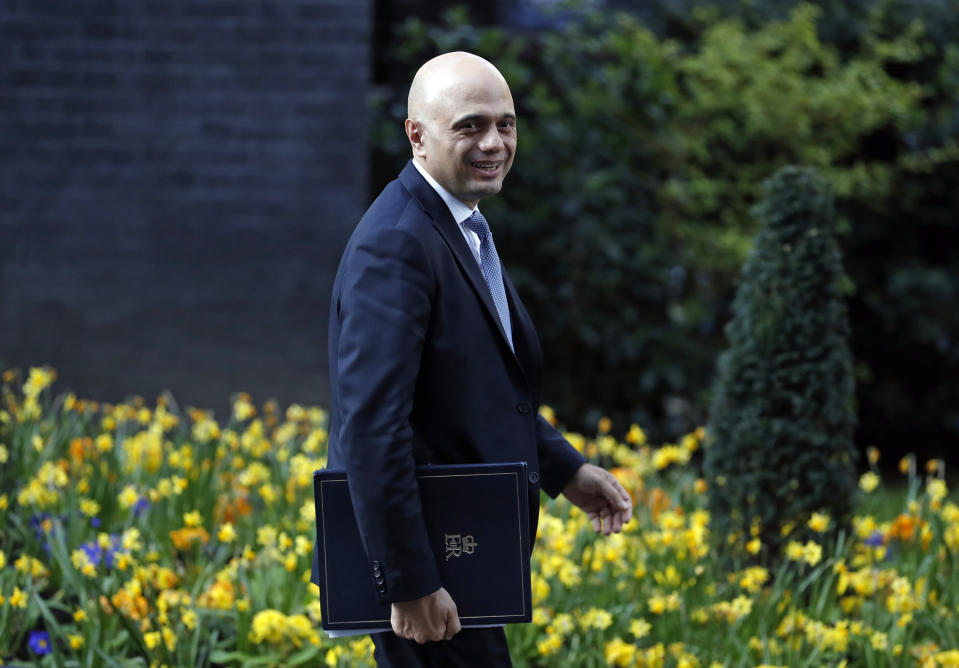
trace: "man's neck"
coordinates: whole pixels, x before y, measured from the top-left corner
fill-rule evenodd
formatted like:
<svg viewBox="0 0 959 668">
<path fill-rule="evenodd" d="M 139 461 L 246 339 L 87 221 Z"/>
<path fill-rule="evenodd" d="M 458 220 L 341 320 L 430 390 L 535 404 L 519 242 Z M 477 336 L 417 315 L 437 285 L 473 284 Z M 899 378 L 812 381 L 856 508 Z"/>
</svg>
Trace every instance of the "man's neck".
<svg viewBox="0 0 959 668">
<path fill-rule="evenodd" d="M 459 223 L 468 218 L 476 208 L 476 202 L 471 205 L 458 198 L 441 185 L 429 173 L 426 167 L 415 156 L 412 161 L 414 166 L 435 191 L 437 192 L 446 204 L 455 222 Z"/>
</svg>

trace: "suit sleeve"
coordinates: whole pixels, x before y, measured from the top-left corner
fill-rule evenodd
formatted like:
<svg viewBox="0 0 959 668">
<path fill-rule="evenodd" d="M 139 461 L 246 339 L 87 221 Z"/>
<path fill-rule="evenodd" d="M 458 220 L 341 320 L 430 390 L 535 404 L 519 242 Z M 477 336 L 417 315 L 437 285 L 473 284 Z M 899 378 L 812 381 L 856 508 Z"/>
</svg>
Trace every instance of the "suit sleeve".
<svg viewBox="0 0 959 668">
<path fill-rule="evenodd" d="M 586 460 L 561 434 L 540 415 L 536 423 L 537 446 L 541 477 L 541 488 L 554 498 L 559 495 L 576 472 Z"/>
<path fill-rule="evenodd" d="M 337 387 L 341 411 L 341 442 L 356 517 L 380 602 L 411 600 L 436 591 L 441 584 L 425 528 L 415 475 L 410 418 L 421 356 L 430 316 L 433 280 L 429 260 L 419 240 L 407 231 L 383 228 L 356 244 L 345 268 L 337 304 L 340 332 L 337 358 L 338 368 Z"/>
</svg>

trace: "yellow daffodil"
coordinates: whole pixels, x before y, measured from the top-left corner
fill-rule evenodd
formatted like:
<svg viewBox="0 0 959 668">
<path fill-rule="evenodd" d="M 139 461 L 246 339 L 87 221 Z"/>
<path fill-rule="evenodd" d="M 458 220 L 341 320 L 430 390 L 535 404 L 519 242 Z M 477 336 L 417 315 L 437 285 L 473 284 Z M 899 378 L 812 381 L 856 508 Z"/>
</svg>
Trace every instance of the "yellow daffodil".
<svg viewBox="0 0 959 668">
<path fill-rule="evenodd" d="M 860 477 L 859 486 L 864 492 L 869 493 L 873 492 L 878 487 L 880 480 L 879 476 L 871 472 L 867 472 Z"/>
<path fill-rule="evenodd" d="M 589 608 L 580 618 L 580 625 L 584 628 L 593 628 L 603 630 L 609 627 L 613 621 L 612 616 L 607 610 L 596 608 Z"/>
<path fill-rule="evenodd" d="M 537 652 L 544 657 L 555 653 L 562 647 L 563 643 L 562 637 L 553 634 L 549 634 L 537 642 Z"/>
<path fill-rule="evenodd" d="M 631 424 L 625 439 L 630 445 L 641 446 L 646 443 L 646 435 L 638 424 Z"/>
<path fill-rule="evenodd" d="M 941 479 L 931 479 L 927 484 L 926 491 L 930 498 L 936 501 L 942 501 L 946 496 L 948 492 L 945 481 Z"/>
<path fill-rule="evenodd" d="M 133 485 L 126 485 L 121 492 L 118 498 L 121 508 L 127 509 L 136 504 L 139 498 L 136 489 Z"/>
<path fill-rule="evenodd" d="M 622 667 L 634 666 L 636 661 L 637 647 L 633 644 L 624 642 L 621 638 L 617 637 L 604 645 L 604 657 L 607 665 Z"/>
<path fill-rule="evenodd" d="M 15 586 L 11 595 L 8 600 L 8 602 L 11 607 L 23 609 L 27 607 L 28 597 L 26 592 L 22 591 L 19 587 Z"/>
<path fill-rule="evenodd" d="M 237 535 L 233 525 L 231 522 L 224 522 L 219 529 L 217 533 L 218 541 L 225 543 L 231 543 L 236 540 Z"/>
<path fill-rule="evenodd" d="M 815 566 L 822 558 L 822 547 L 818 544 L 812 541 L 808 541 L 802 550 L 802 559 L 811 566 Z"/>
<path fill-rule="evenodd" d="M 908 455 L 901 458 L 898 464 L 899 471 L 904 475 L 909 474 L 913 470 L 914 464 L 914 458 L 912 455 Z"/>
<path fill-rule="evenodd" d="M 652 625 L 644 619 L 640 618 L 631 621 L 629 625 L 629 631 L 637 640 L 647 636 L 651 630 Z"/>
<path fill-rule="evenodd" d="M 808 522 L 809 528 L 818 533 L 823 533 L 828 529 L 830 522 L 830 517 L 827 515 L 822 513 L 814 512 Z"/>
</svg>

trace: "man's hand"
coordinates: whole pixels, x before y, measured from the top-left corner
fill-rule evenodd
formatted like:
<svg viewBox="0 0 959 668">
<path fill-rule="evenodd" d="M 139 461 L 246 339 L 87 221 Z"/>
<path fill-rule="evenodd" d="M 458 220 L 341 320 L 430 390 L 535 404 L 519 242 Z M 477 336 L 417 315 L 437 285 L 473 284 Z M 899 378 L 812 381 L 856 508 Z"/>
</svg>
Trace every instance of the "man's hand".
<svg viewBox="0 0 959 668">
<path fill-rule="evenodd" d="M 632 514 L 632 502 L 628 493 L 614 476 L 604 469 L 586 462 L 577 471 L 562 492 L 569 501 L 586 512 L 595 532 L 608 535 L 612 532 L 620 532 L 623 525 L 629 522 Z"/>
<path fill-rule="evenodd" d="M 446 590 L 442 587 L 433 593 L 415 600 L 391 603 L 391 627 L 397 636 L 423 644 L 429 641 L 449 640 L 461 630 L 461 626 L 456 605 Z"/>
</svg>

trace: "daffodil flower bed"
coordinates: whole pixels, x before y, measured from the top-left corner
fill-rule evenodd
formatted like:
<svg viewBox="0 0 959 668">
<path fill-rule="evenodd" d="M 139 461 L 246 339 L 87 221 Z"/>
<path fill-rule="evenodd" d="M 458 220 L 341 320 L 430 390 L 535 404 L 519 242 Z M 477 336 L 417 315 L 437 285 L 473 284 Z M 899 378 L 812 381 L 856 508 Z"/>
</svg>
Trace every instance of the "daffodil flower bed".
<svg viewBox="0 0 959 668">
<path fill-rule="evenodd" d="M 321 630 L 317 589 L 308 583 L 314 532 L 312 472 L 325 465 L 327 415 L 320 407 L 255 405 L 247 395 L 236 396 L 230 418 L 220 422 L 208 411 L 190 408 L 181 412 L 170 397 L 111 405 L 51 393 L 54 370 L 35 367 L 23 378 L 13 369 L 2 374 L 0 402 L 0 664 L 54 666 L 373 666 L 369 638 L 328 639 Z M 959 507 L 949 496 L 940 460 L 919 471 L 913 458 L 902 460 L 905 490 L 901 507 L 893 508 L 875 467 L 879 454 L 871 450 L 857 515 L 847 527 L 821 512 L 779 529 L 787 542 L 784 560 L 772 561 L 756 535 L 712 536 L 706 485 L 696 469 L 704 435 L 700 429 L 675 443 L 651 447 L 636 424 L 618 441 L 605 419 L 594 437 L 567 434 L 572 443 L 593 461 L 609 466 L 633 496 L 636 513 L 621 535 L 595 536 L 584 515 L 561 498 L 543 503 L 533 561 L 534 623 L 507 627 L 516 666 L 959 666 Z M 728 544 L 724 557 L 715 549 L 719 539 Z"/>
</svg>

